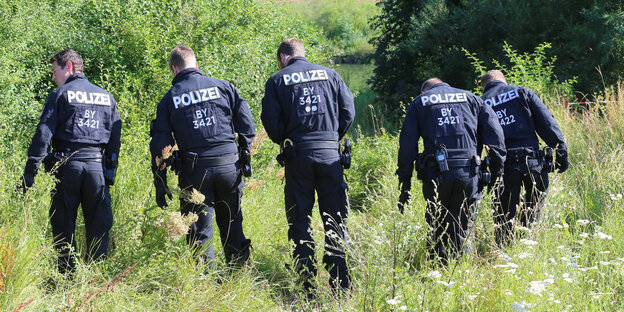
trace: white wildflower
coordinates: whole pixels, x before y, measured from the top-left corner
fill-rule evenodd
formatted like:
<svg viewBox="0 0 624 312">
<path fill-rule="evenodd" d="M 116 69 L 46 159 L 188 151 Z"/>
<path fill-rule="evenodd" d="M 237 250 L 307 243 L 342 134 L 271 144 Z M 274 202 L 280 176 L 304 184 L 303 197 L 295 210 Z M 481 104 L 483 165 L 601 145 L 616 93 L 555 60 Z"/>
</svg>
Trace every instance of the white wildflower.
<svg viewBox="0 0 624 312">
<path fill-rule="evenodd" d="M 579 237 L 585 238 L 589 237 L 589 234 L 584 232 L 578 235 L 581 236 Z"/>
<path fill-rule="evenodd" d="M 623 197 L 623 195 L 619 193 L 617 194 L 610 194 L 610 198 L 615 201 L 621 200 Z"/>
<path fill-rule="evenodd" d="M 597 266 L 592 266 L 594 267 L 579 268 L 579 270 L 584 272 L 590 270 L 594 270 L 598 269 Z"/>
<path fill-rule="evenodd" d="M 516 273 L 516 269 L 514 268 L 515 269 L 511 269 L 504 271 L 503 272 L 503 273 L 507 273 L 514 274 Z"/>
<path fill-rule="evenodd" d="M 589 224 L 592 222 L 589 220 L 584 219 L 580 219 L 576 221 L 578 225 L 584 226 Z"/>
<path fill-rule="evenodd" d="M 611 237 L 610 235 L 600 232 L 597 233 L 593 235 L 596 236 L 601 239 L 605 239 L 610 240 L 612 239 L 612 235 Z"/>
<path fill-rule="evenodd" d="M 401 301 L 397 299 L 400 297 L 396 297 L 391 299 L 386 300 L 386 304 L 387 303 L 390 305 L 397 305 L 402 302 Z"/>
<path fill-rule="evenodd" d="M 611 265 L 611 262 L 607 261 L 600 261 L 599 264 L 602 265 L 606 266 Z"/>
<path fill-rule="evenodd" d="M 516 229 L 524 231 L 529 232 L 529 233 L 533 231 L 529 228 L 522 226 L 516 226 Z"/>
<path fill-rule="evenodd" d="M 612 252 L 610 251 L 606 250 L 608 251 L 601 251 L 598 253 L 603 254 L 609 254 Z"/>
<path fill-rule="evenodd" d="M 529 246 L 533 246 L 538 244 L 538 242 L 532 240 L 526 239 L 521 239 L 520 242 L 524 244 Z"/>
<path fill-rule="evenodd" d="M 397 310 L 402 311 L 403 311 L 407 310 L 407 306 L 405 305 L 403 305 L 399 307 L 398 306 Z"/>
<path fill-rule="evenodd" d="M 453 288 L 456 283 L 457 282 L 451 281 L 448 283 L 444 281 L 438 280 L 437 283 L 444 285 L 448 288 Z"/>
<path fill-rule="evenodd" d="M 543 281 L 532 281 L 529 283 L 529 287 L 528 292 L 529 292 L 535 295 L 539 295 L 541 297 L 542 292 L 546 290 L 546 283 Z"/>
<path fill-rule="evenodd" d="M 427 277 L 434 279 L 438 279 L 442 276 L 440 272 L 436 270 L 437 271 L 433 271 L 427 274 Z"/>
<path fill-rule="evenodd" d="M 555 224 L 554 227 L 560 229 L 564 228 L 563 227 L 563 226 L 559 224 Z"/>
<path fill-rule="evenodd" d="M 500 265 L 494 265 L 493 268 L 516 268 L 520 267 L 516 264 L 511 262 L 508 262 L 508 263 Z"/>
<path fill-rule="evenodd" d="M 512 310 L 513 308 L 514 312 L 523 312 L 527 311 L 526 309 L 530 307 L 530 305 L 524 301 L 523 301 L 519 303 L 518 302 L 514 302 L 512 305 Z"/>
</svg>

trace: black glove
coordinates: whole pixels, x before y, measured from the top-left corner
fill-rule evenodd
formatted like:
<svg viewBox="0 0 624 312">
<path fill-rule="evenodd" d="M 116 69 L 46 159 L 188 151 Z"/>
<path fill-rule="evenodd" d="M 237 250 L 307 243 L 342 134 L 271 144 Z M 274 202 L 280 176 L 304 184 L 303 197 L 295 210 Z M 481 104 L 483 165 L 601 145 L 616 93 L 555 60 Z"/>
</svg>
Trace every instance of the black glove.
<svg viewBox="0 0 624 312">
<path fill-rule="evenodd" d="M 560 148 L 556 150 L 555 170 L 556 169 L 558 169 L 558 173 L 562 173 L 566 171 L 569 167 L 568 154 L 566 149 L 562 149 Z"/>
<path fill-rule="evenodd" d="M 401 191 L 397 204 L 397 206 L 401 214 L 405 213 L 404 212 L 404 208 L 411 196 L 410 190 L 411 188 L 411 179 L 409 180 L 402 181 L 399 183 L 399 187 Z"/>
<path fill-rule="evenodd" d="M 401 214 L 405 213 L 404 212 L 404 208 L 411 196 L 409 190 L 402 190 L 398 201 L 397 206 Z"/>
<path fill-rule="evenodd" d="M 19 183 L 16 187 L 16 192 L 24 194 L 26 194 L 27 190 L 34 184 L 34 174 L 30 173 L 24 173 L 22 177 L 20 179 Z"/>
<path fill-rule="evenodd" d="M 161 208 L 169 206 L 166 199 L 167 196 L 171 201 L 172 197 L 172 194 L 167 184 L 167 179 L 166 170 L 160 170 L 157 168 L 152 168 L 155 169 L 154 174 L 154 183 L 156 194 L 156 204 Z"/>
</svg>

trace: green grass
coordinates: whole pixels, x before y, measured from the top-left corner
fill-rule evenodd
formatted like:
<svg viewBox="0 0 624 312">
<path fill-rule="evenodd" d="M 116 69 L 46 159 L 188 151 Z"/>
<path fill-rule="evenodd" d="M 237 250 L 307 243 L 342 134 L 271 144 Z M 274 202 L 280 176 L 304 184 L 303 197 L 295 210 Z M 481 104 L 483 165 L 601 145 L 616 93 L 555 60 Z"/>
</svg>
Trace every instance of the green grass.
<svg viewBox="0 0 624 312">
<path fill-rule="evenodd" d="M 149 168 L 146 133 L 125 134 L 118 180 L 112 191 L 115 219 L 109 260 L 100 263 L 80 266 L 71 281 L 56 274 L 47 214 L 52 178 L 44 174 L 38 175 L 35 187 L 22 199 L 11 191 L 24 163 L 24 151 L 18 151 L 0 164 L 0 224 L 0 260 L 8 249 L 15 265 L 5 274 L 8 261 L 1 260 L 0 280 L 5 286 L 0 292 L 0 311 L 12 311 L 24 304 L 20 311 L 274 311 L 316 309 L 322 311 L 384 311 L 409 310 L 514 311 L 514 307 L 524 306 L 528 310 L 604 311 L 623 309 L 624 259 L 622 242 L 624 238 L 623 200 L 615 194 L 624 194 L 624 162 L 621 112 L 622 98 L 618 104 L 581 115 L 564 110 L 561 105 L 552 108 L 561 124 L 570 149 L 571 168 L 564 174 L 554 175 L 542 222 L 530 232 L 524 233 L 525 242 L 518 241 L 503 253 L 494 247 L 489 196 L 481 203 L 476 226 L 477 252 L 443 268 L 433 266 L 425 261 L 425 239 L 424 202 L 416 181 L 413 188 L 414 199 L 404 215 L 398 214 L 395 202 L 398 194 L 395 170 L 397 137 L 386 134 L 359 138 L 354 145 L 353 169 L 347 171 L 353 208 L 349 221 L 350 235 L 349 260 L 354 280 L 354 289 L 344 301 L 333 298 L 327 284 L 327 272 L 319 270 L 319 300 L 302 303 L 294 277 L 284 266 L 290 262 L 290 246 L 286 240 L 287 224 L 284 212 L 282 171 L 271 158 L 277 150 L 266 138 L 254 150 L 255 177 L 247 181 L 243 202 L 245 231 L 254 246 L 250 264 L 231 276 L 220 262 L 218 273 L 204 276 L 203 268 L 195 264 L 183 239 L 174 241 L 155 225 L 158 218 L 179 208 L 175 200 L 164 212 L 155 206 Z M 317 242 L 323 237 L 320 219 L 316 213 L 312 223 Z M 77 241 L 84 242 L 84 224 L 79 216 Z M 217 245 L 217 255 L 222 262 L 221 247 Z M 317 245 L 319 259 L 323 248 Z M 170 176 L 170 184 L 175 185 L 175 178 Z"/>
</svg>

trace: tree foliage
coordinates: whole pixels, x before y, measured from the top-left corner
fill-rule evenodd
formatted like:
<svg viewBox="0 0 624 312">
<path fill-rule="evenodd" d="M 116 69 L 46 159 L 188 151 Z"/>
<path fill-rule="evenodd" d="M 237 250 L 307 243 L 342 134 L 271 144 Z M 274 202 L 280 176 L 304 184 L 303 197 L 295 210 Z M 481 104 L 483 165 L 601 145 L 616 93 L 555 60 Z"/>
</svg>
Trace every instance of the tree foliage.
<svg viewBox="0 0 624 312">
<path fill-rule="evenodd" d="M 469 1 L 465 0 L 432 0 L 418 1 L 396 0 L 383 0 L 378 3 L 382 11 L 371 25 L 381 34 L 372 41 L 376 48 L 375 59 L 375 75 L 371 80 L 373 89 L 379 93 L 388 105 L 396 107 L 399 101 L 408 101 L 419 93 L 419 87 L 423 80 L 433 76 L 437 76 L 457 87 L 472 89 L 475 78 L 470 65 L 461 49 L 464 48 L 479 55 L 485 60 L 504 59 L 505 52 L 502 48 L 505 41 L 522 53 L 531 51 L 541 43 L 548 42 L 552 44 L 551 54 L 557 56 L 554 72 L 562 80 L 578 77 L 576 88 L 585 93 L 593 92 L 617 81 L 624 69 L 624 11 L 622 2 L 614 0 L 577 0 L 563 1 L 513 0 L 508 1 L 492 0 Z M 496 64 L 486 63 L 487 68 Z"/>
<path fill-rule="evenodd" d="M 248 0 L 162 0 L 149 1 L 129 0 L 11 1 L 0 0 L 0 96 L 4 102 L 0 109 L 0 144 L 23 151 L 33 133 L 42 106 L 49 92 L 56 87 L 51 80 L 49 59 L 54 53 L 70 47 L 82 55 L 85 61 L 85 73 L 90 80 L 111 92 L 116 99 L 125 125 L 124 133 L 147 135 L 149 120 L 154 117 L 156 104 L 170 87 L 173 76 L 168 67 L 169 52 L 176 45 L 183 44 L 192 47 L 196 52 L 200 67 L 207 75 L 232 81 L 248 101 L 255 116 L 259 115 L 261 99 L 265 80 L 277 70 L 275 52 L 281 40 L 291 37 L 298 37 L 305 41 L 310 59 L 319 61 L 328 57 L 315 29 L 291 18 L 281 16 L 284 12 L 270 3 Z"/>
</svg>

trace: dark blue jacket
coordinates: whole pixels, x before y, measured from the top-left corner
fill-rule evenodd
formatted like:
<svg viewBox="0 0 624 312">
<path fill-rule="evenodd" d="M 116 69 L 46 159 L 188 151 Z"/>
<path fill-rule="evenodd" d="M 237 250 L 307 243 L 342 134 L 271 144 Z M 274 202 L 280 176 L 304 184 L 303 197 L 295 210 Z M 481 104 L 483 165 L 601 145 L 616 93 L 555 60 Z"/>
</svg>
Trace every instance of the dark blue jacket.
<svg viewBox="0 0 624 312">
<path fill-rule="evenodd" d="M 355 115 L 353 95 L 341 78 L 334 70 L 311 63 L 303 57 L 295 57 L 290 60 L 288 66 L 269 78 L 265 86 L 265 93 L 262 103 L 262 109 L 261 118 L 266 131 L 273 142 L 280 144 L 287 138 L 295 143 L 313 141 L 338 141 L 344 136 L 353 122 Z"/>
<path fill-rule="evenodd" d="M 484 89 L 484 94 L 482 98 L 488 106 L 492 107 L 496 114 L 503 129 L 507 148 L 531 147 L 536 149 L 540 146 L 536 131 L 548 146 L 554 148 L 559 145 L 562 149 L 566 149 L 563 136 L 558 124 L 551 113 L 544 104 L 532 90 L 512 85 L 508 85 L 504 82 L 496 80 L 487 84 Z"/>
<path fill-rule="evenodd" d="M 53 91 L 49 96 L 41 114 L 40 120 L 28 151 L 28 160 L 24 171 L 28 173 L 36 173 L 41 161 L 50 151 L 50 141 L 54 150 L 61 151 L 99 151 L 103 149 L 108 156 L 119 153 L 121 129 L 122 124 L 117 109 L 115 100 L 111 94 L 99 87 L 89 82 L 83 74 L 77 72 L 66 79 L 65 84 Z"/>
<path fill-rule="evenodd" d="M 409 104 L 400 134 L 399 144 L 398 167 L 397 174 L 400 182 L 405 182 L 411 179 L 414 168 L 414 162 L 418 154 L 419 140 L 422 136 L 424 145 L 424 153 L 434 153 L 436 146 L 443 145 L 449 150 L 457 150 L 458 158 L 469 158 L 475 155 L 480 155 L 483 144 L 489 146 L 489 153 L 492 173 L 499 176 L 502 174 L 506 151 L 504 143 L 503 132 L 492 109 L 484 104 L 480 98 L 467 91 L 451 87 L 445 83 L 438 83 L 426 92 L 422 94 Z M 448 158 L 455 158 L 453 154 L 449 153 Z"/>
<path fill-rule="evenodd" d="M 181 153 L 194 152 L 201 156 L 216 156 L 237 152 L 236 133 L 239 135 L 238 142 L 242 147 L 251 148 L 251 144 L 255 136 L 255 128 L 248 103 L 239 94 L 230 82 L 205 76 L 201 70 L 194 68 L 188 68 L 179 72 L 172 81 L 173 87 L 167 92 L 158 105 L 156 116 L 151 128 L 152 141 L 150 145 L 153 157 L 160 156 L 164 147 L 173 146 L 176 142 Z"/>
</svg>

